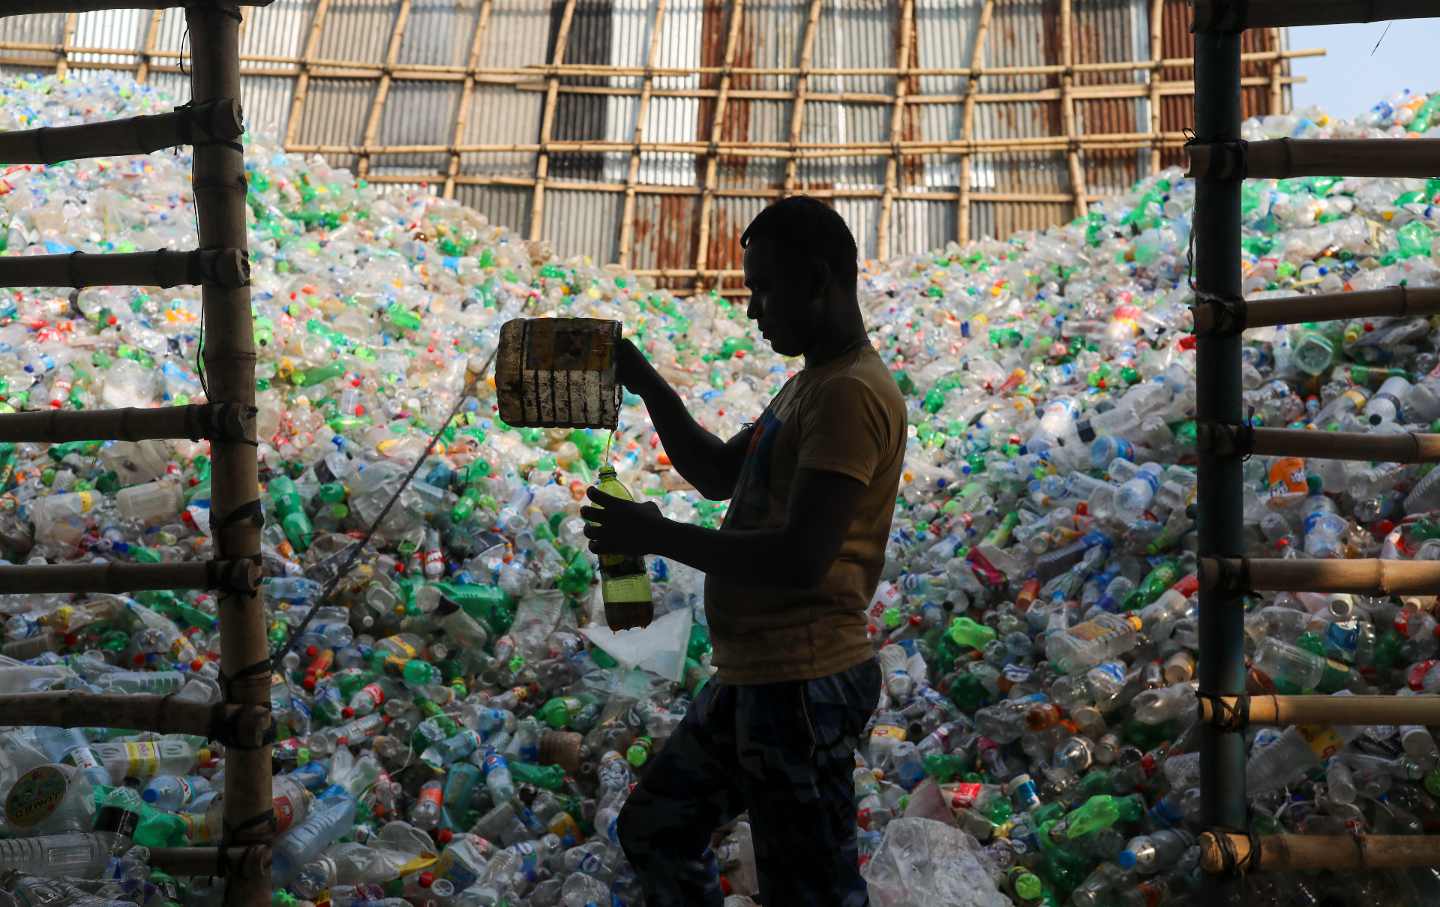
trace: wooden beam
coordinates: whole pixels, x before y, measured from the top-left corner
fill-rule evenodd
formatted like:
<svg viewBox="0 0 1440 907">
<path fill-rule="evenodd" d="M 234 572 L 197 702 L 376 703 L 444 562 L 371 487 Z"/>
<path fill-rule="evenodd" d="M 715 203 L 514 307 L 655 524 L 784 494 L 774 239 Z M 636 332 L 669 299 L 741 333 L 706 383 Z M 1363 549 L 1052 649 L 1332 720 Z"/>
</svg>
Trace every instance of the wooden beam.
<svg viewBox="0 0 1440 907">
<path fill-rule="evenodd" d="M 893 205 L 898 181 L 903 178 L 903 154 L 899 144 L 904 138 L 904 118 L 909 85 L 907 76 L 898 74 L 895 78 L 893 106 L 891 112 L 889 135 L 895 152 L 887 159 L 877 236 L 877 257 L 882 260 L 890 258 L 890 239 Z M 903 69 L 911 64 L 915 45 L 914 0 L 902 0 L 897 37 L 897 66 Z"/>
<path fill-rule="evenodd" d="M 1277 56 L 1269 61 L 1268 68 L 1270 81 L 1269 110 L 1270 115 L 1281 115 L 1284 111 L 1284 83 L 1283 79 L 1285 67 L 1284 59 Z M 1283 40 L 1281 28 L 1271 28 L 1269 32 L 1269 41 L 1274 50 L 1280 50 Z"/>
<path fill-rule="evenodd" d="M 392 74 L 397 62 L 412 6 L 412 0 L 401 0 L 386 52 L 384 67 L 368 113 L 363 135 L 362 144 L 367 147 L 374 145 L 392 82 Z M 368 176 L 371 155 L 368 151 L 357 160 L 357 175 L 361 180 Z"/>
<path fill-rule="evenodd" d="M 619 265 L 623 268 L 629 268 L 634 234 L 634 219 L 636 200 L 636 190 L 641 160 L 641 150 L 644 139 L 653 87 L 653 76 L 647 74 L 643 79 L 637 113 L 633 144 L 628 167 L 625 196 L 621 220 L 618 251 Z M 653 69 L 657 63 L 666 8 L 666 0 L 657 0 L 647 55 L 647 71 Z"/>
<path fill-rule="evenodd" d="M 1161 96 L 1163 48 L 1163 19 L 1166 0 L 1152 0 L 1150 11 L 1150 53 L 1151 63 L 1148 74 L 1149 90 L 1149 131 L 1156 136 L 1160 133 L 1162 118 Z M 1150 158 L 1150 175 L 1160 172 L 1162 157 L 1159 142 L 1151 147 Z"/>
<path fill-rule="evenodd" d="M 323 24 L 331 4 L 331 0 L 318 0 L 302 54 L 298 62 L 299 72 L 294 90 L 289 117 L 283 143 L 286 148 L 294 144 L 300 128 L 304 104 L 308 93 L 311 77 L 311 61 L 318 49 Z"/>
<path fill-rule="evenodd" d="M 544 196 L 549 167 L 549 150 L 557 101 L 560 76 L 558 72 L 548 76 L 546 97 L 542 115 L 539 147 L 536 164 L 536 179 L 532 196 L 529 237 L 532 242 L 539 241 L 543 234 Z M 576 0 L 565 0 L 553 55 L 553 63 L 557 65 L 563 62 L 576 6 Z"/>
<path fill-rule="evenodd" d="M 145 154 L 202 140 L 225 142 L 238 140 L 243 131 L 240 103 L 235 99 L 219 99 L 212 103 L 184 106 L 165 113 L 99 121 L 75 126 L 52 127 L 0 133 L 0 164 L 53 164 L 73 159 Z"/>
<path fill-rule="evenodd" d="M 1408 561 L 1384 559 L 1330 559 L 1222 558 L 1202 557 L 1199 561 L 1199 579 L 1202 588 L 1221 588 L 1245 591 L 1288 591 L 1343 592 L 1380 596 L 1409 594 L 1432 595 L 1440 594 L 1440 561 Z"/>
<path fill-rule="evenodd" d="M 38 726 L 72 728 L 102 727 L 170 734 L 181 734 L 220 739 L 228 746 L 259 746 L 272 725 L 269 706 L 241 706 L 222 703 L 203 703 L 166 695 L 127 693 L 99 694 L 76 690 L 0 694 L 0 712 L 8 726 Z"/>
<path fill-rule="evenodd" d="M 1201 865 L 1208 873 L 1216 875 L 1238 872 L 1310 872 L 1324 870 L 1343 872 L 1408 868 L 1440 865 L 1440 835 L 1303 835 L 1281 834 L 1260 836 L 1253 839 L 1246 835 L 1216 831 L 1199 835 Z"/>
<path fill-rule="evenodd" d="M 70 12 L 65 15 L 63 26 L 61 43 L 58 49 L 59 55 L 56 64 L 56 79 L 64 79 L 68 74 L 69 63 L 68 58 L 77 24 L 78 14 L 74 12 Z"/>
<path fill-rule="evenodd" d="M 151 14 L 147 27 L 142 50 L 139 59 L 135 77 L 137 83 L 145 83 L 148 79 L 160 25 L 161 25 L 165 14 L 164 10 L 158 9 Z"/>
<path fill-rule="evenodd" d="M 73 441 L 104 440 L 139 441 L 149 439 L 201 439 L 254 440 L 255 413 L 230 404 L 191 404 L 180 406 L 88 410 L 84 411 L 52 410 L 0 414 L 0 441 L 24 441 L 55 444 Z"/>
<path fill-rule="evenodd" d="M 1358 695 L 1288 695 L 1258 694 L 1246 697 L 1245 713 L 1247 724 L 1285 727 L 1291 725 L 1414 725 L 1431 726 L 1440 724 L 1440 696 Z M 1198 701 L 1201 722 L 1224 724 L 1240 704 L 1240 697 L 1224 696 L 1214 698 L 1200 697 Z"/>
<path fill-rule="evenodd" d="M 37 565 L 0 565 L 0 588 L 24 591 L 31 594 L 83 592 L 116 594 L 154 589 L 188 590 L 220 589 L 230 593 L 243 589 L 258 590 L 260 575 L 259 564 L 248 559 L 174 562 L 168 563 L 124 563 Z"/>
<path fill-rule="evenodd" d="M 969 70 L 971 74 L 967 79 L 962 112 L 963 141 L 973 142 L 974 109 L 977 86 L 982 78 L 987 34 L 993 15 L 996 0 L 984 0 L 978 20 Z M 958 157 L 958 184 L 957 241 L 963 246 L 971 240 L 971 191 L 970 154 L 962 151 Z"/>
<path fill-rule="evenodd" d="M 735 0 L 731 5 L 719 85 L 705 148 L 705 171 L 701 188 L 700 221 L 695 260 L 698 273 L 694 286 L 697 295 L 704 290 L 703 276 L 709 261 L 709 250 L 718 164 L 718 143 L 723 131 L 724 120 L 733 80 L 732 68 L 737 48 L 743 14 L 744 0 Z M 717 279 L 715 286 L 719 286 L 721 280 Z"/>
<path fill-rule="evenodd" d="M 1079 132 L 1075 111 L 1075 103 L 1073 95 L 1073 55 L 1073 0 L 1060 0 L 1061 53 L 1065 70 L 1060 77 L 1060 101 L 1063 127 L 1068 141 L 1067 161 L 1073 196 L 1074 216 L 1078 218 L 1085 215 L 1088 205 L 1085 174 L 1080 157 Z"/>
<path fill-rule="evenodd" d="M 789 143 L 792 148 L 797 147 L 802 136 L 805 108 L 809 90 L 809 71 L 822 0 L 811 0 L 802 40 L 798 74 L 795 81 L 789 130 Z M 781 197 L 794 193 L 798 168 L 799 156 L 793 155 L 787 159 L 784 180 L 781 190 Z"/>
<path fill-rule="evenodd" d="M 482 0 L 479 16 L 472 37 L 467 63 L 467 72 L 463 86 L 449 153 L 449 162 L 442 194 L 444 198 L 454 198 L 457 177 L 461 166 L 461 153 L 454 148 L 462 143 L 473 100 L 476 81 L 474 71 L 478 66 L 484 40 L 492 14 L 493 0 Z"/>
<path fill-rule="evenodd" d="M 1249 142 L 1243 155 L 1233 154 L 1219 145 L 1197 144 L 1189 146 L 1191 165 L 1190 175 L 1209 172 L 1216 167 L 1221 177 L 1232 176 L 1255 179 L 1270 178 L 1279 179 L 1310 176 L 1381 177 L 1390 178 L 1429 178 L 1440 173 L 1440 139 L 1348 139 L 1302 140 L 1286 138 Z"/>
</svg>

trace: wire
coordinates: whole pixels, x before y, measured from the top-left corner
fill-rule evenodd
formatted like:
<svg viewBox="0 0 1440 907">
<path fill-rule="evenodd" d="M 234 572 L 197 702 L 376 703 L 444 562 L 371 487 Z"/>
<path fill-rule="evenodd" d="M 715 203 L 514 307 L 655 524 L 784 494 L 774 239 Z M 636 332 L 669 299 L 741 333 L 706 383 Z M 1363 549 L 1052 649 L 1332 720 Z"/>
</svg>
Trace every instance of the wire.
<svg viewBox="0 0 1440 907">
<path fill-rule="evenodd" d="M 289 653 L 307 628 L 314 616 L 334 592 L 342 578 L 348 575 L 350 569 L 433 450 L 443 433 L 458 414 L 476 386 L 488 373 L 498 352 L 498 346 L 491 353 L 479 370 L 467 380 L 450 412 L 430 438 L 426 446 L 387 503 L 359 541 L 351 549 L 343 564 L 338 568 L 299 625 L 289 634 L 285 643 L 272 657 L 272 662 L 277 663 Z"/>
</svg>

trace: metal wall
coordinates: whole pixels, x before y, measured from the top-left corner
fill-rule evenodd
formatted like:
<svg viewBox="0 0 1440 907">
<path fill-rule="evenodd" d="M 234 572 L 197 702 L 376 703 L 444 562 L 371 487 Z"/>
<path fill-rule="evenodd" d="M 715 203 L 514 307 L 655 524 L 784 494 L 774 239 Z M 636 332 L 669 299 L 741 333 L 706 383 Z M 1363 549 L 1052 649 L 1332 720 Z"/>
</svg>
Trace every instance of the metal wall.
<svg viewBox="0 0 1440 907">
<path fill-rule="evenodd" d="M 763 204 L 789 190 L 828 197 L 852 226 L 864 255 L 917 253 L 953 242 L 1069 221 L 1091 199 L 1123 190 L 1158 166 L 1178 162 L 1193 92 L 1186 0 L 277 0 L 269 7 L 247 10 L 241 45 L 248 123 L 298 151 L 320 153 L 368 180 L 422 187 L 459 198 L 521 234 L 549 241 L 557 250 L 650 272 L 669 286 L 738 288 L 738 235 Z M 123 69 L 186 99 L 184 13 L 135 11 L 0 18 L 0 74 L 58 72 L 79 79 L 100 69 Z M 1245 33 L 1246 114 L 1279 112 L 1288 106 L 1289 70 L 1281 32 Z"/>
</svg>

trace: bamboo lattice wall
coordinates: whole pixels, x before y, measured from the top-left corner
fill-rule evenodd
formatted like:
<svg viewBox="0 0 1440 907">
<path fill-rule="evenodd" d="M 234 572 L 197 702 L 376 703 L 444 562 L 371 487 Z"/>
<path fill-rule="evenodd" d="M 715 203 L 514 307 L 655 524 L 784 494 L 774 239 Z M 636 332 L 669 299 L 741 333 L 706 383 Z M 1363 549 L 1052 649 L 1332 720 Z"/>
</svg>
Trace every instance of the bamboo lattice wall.
<svg viewBox="0 0 1440 907">
<path fill-rule="evenodd" d="M 372 182 L 418 186 L 461 200 L 526 236 L 549 241 L 559 252 L 619 263 L 676 288 L 739 288 L 738 234 L 766 202 L 790 191 L 828 197 L 852 225 L 865 257 L 883 257 L 1061 223 L 1083 212 L 1089 199 L 1126 190 L 1136 179 L 1179 160 L 1193 96 L 1192 46 L 1186 0 L 278 0 L 270 7 L 247 11 L 241 45 L 248 124 L 282 138 L 289 151 L 321 154 Z M 0 19 L 0 73 L 54 72 L 81 79 L 101 69 L 129 71 L 186 99 L 184 14 L 138 10 Z M 1316 52 L 1288 51 L 1280 30 L 1245 32 L 1244 96 L 1246 115 L 1284 112 L 1289 107 L 1290 58 Z"/>
</svg>

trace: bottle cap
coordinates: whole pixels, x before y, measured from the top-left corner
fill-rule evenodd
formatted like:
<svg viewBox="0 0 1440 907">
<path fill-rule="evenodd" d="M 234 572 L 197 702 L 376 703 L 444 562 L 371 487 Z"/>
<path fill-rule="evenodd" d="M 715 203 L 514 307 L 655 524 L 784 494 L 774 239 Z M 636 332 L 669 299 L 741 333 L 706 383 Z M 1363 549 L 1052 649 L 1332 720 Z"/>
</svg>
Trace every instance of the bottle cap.
<svg viewBox="0 0 1440 907">
<path fill-rule="evenodd" d="M 1116 859 L 1116 863 L 1125 871 L 1129 871 L 1133 870 L 1137 863 L 1137 859 L 1136 855 L 1133 851 L 1126 849 L 1119 854 Z"/>
</svg>

